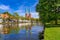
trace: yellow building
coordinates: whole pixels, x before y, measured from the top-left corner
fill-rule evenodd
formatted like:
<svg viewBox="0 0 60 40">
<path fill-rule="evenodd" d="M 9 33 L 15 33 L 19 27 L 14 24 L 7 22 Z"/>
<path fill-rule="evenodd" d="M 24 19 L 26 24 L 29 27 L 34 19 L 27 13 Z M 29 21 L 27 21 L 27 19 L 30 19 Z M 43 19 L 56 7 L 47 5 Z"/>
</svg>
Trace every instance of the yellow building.
<svg viewBox="0 0 60 40">
<path fill-rule="evenodd" d="M 0 14 L 0 18 L 9 18 L 9 15 L 7 14 Z"/>
</svg>

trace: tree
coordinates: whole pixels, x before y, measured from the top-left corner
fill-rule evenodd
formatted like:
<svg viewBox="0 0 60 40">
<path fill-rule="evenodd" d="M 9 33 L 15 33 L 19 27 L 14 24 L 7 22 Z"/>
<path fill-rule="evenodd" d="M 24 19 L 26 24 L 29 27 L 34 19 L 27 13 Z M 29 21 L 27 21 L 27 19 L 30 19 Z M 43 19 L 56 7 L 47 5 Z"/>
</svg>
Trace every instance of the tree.
<svg viewBox="0 0 60 40">
<path fill-rule="evenodd" d="M 9 14 L 7 15 L 12 16 L 12 14 L 8 12 L 4 12 L 3 14 Z"/>
<path fill-rule="evenodd" d="M 39 12 L 39 17 L 42 19 L 40 19 L 45 26 L 45 23 L 49 22 L 53 20 L 58 21 L 56 19 L 57 15 L 55 11 L 56 10 L 56 6 L 55 5 L 57 2 L 57 0 L 39 0 L 39 4 L 37 4 L 36 9 L 37 12 Z M 56 22 L 55 21 L 55 23 L 56 23 Z"/>
<path fill-rule="evenodd" d="M 12 19 L 10 17 L 13 16 L 12 14 L 8 12 L 4 12 L 3 14 L 7 14 L 9 17 L 9 18 L 6 19 Z"/>
<path fill-rule="evenodd" d="M 3 14 L 5 14 L 3 19 L 4 23 L 7 19 L 8 21 L 8 23 L 11 18 L 9 17 L 13 15 L 8 12 L 4 12 Z M 5 19 L 6 16 L 5 15 L 9 16 L 6 18 Z"/>
<path fill-rule="evenodd" d="M 16 20 L 17 18 L 17 24 L 19 22 L 19 18 L 20 18 L 19 14 L 15 12 L 14 14 L 15 18 Z"/>
</svg>

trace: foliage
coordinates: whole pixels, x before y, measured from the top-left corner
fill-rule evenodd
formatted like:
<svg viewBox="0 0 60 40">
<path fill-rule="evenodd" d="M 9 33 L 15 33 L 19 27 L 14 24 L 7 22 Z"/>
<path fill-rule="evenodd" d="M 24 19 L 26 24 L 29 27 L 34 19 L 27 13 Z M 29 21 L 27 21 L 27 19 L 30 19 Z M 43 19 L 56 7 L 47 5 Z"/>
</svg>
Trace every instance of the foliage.
<svg viewBox="0 0 60 40">
<path fill-rule="evenodd" d="M 53 20 L 55 20 L 56 22 L 57 17 L 56 10 L 56 6 L 57 0 L 39 0 L 39 4 L 37 4 L 36 9 L 37 12 L 39 12 L 39 16 L 41 19 L 42 23 L 44 23 L 44 24 Z"/>
<path fill-rule="evenodd" d="M 19 14 L 15 12 L 14 15 L 16 19 L 19 19 L 20 18 Z"/>
<path fill-rule="evenodd" d="M 7 15 L 11 16 L 13 15 L 8 12 L 4 12 L 3 14 L 9 14 Z"/>
</svg>

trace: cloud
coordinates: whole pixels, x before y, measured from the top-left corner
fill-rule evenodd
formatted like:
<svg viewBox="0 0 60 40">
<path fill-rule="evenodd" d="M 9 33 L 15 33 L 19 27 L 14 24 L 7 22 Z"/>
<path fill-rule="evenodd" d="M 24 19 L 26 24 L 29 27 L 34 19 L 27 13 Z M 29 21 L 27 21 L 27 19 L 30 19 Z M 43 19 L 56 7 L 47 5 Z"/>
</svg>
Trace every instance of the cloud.
<svg viewBox="0 0 60 40">
<path fill-rule="evenodd" d="M 10 7 L 10 6 L 2 4 L 0 6 L 0 10 L 3 12 L 8 11 L 10 13 L 14 13 L 15 10 L 11 8 Z"/>
<path fill-rule="evenodd" d="M 20 13 L 24 11 L 19 9 L 14 12 Z"/>
<path fill-rule="evenodd" d="M 39 16 L 38 12 L 31 12 L 31 17 L 35 18 L 39 18 Z M 17 14 L 18 12 L 20 16 L 24 16 L 25 18 L 25 12 L 19 12 L 22 10 L 17 10 Z"/>
<path fill-rule="evenodd" d="M 31 17 L 34 18 L 39 18 L 39 16 L 37 12 L 31 12 Z M 19 15 L 25 17 L 25 13 L 19 13 Z"/>
<path fill-rule="evenodd" d="M 35 18 L 39 18 L 39 16 L 38 12 L 31 12 L 32 17 Z"/>
<path fill-rule="evenodd" d="M 20 6 L 19 6 L 17 10 L 14 11 L 20 13 L 21 13 L 25 12 L 25 8 L 27 8 L 23 5 L 22 5 Z"/>
<path fill-rule="evenodd" d="M 25 16 L 25 9 L 24 5 L 22 5 L 18 8 L 19 9 L 14 12 L 20 13 L 18 14 L 21 16 Z M 38 12 L 33 11 L 35 12 L 31 12 L 32 17 L 35 18 L 39 18 Z M 35 3 L 35 5 L 36 5 L 36 4 Z"/>
<path fill-rule="evenodd" d="M 32 7 L 35 7 L 38 3 L 39 2 L 35 2 Z"/>
<path fill-rule="evenodd" d="M 3 5 L 0 5 L 0 9 L 3 10 L 9 10 L 11 8 L 9 6 L 5 5 L 1 4 Z"/>
</svg>

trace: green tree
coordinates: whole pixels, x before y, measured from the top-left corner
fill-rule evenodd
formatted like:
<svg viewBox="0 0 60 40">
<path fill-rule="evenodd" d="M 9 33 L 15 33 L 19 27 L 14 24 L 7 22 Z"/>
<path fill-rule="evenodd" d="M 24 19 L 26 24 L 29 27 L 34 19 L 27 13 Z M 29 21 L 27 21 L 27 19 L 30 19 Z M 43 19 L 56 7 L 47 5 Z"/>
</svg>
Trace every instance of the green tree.
<svg viewBox="0 0 60 40">
<path fill-rule="evenodd" d="M 19 22 L 19 18 L 20 18 L 19 14 L 15 12 L 14 14 L 15 18 L 17 20 L 17 24 Z"/>
<path fill-rule="evenodd" d="M 56 25 L 57 23 L 57 15 L 55 11 L 56 11 L 56 5 L 55 5 L 57 2 L 57 0 L 39 0 L 39 4 L 37 4 L 36 9 L 37 12 L 39 12 L 39 15 L 40 19 L 45 26 L 45 23 L 49 22 L 53 20 L 55 20 Z"/>
<path fill-rule="evenodd" d="M 4 12 L 3 14 L 9 14 L 7 15 L 12 16 L 12 14 L 8 12 Z"/>
<path fill-rule="evenodd" d="M 12 19 L 10 17 L 13 16 L 12 14 L 8 12 L 4 12 L 3 14 L 7 14 L 9 17 L 9 18 L 6 19 Z"/>
<path fill-rule="evenodd" d="M 3 14 L 7 14 L 8 16 L 8 18 L 4 19 L 6 18 L 3 18 L 3 21 L 12 19 L 9 17 L 11 16 L 13 15 L 8 12 L 4 12 Z"/>
</svg>

